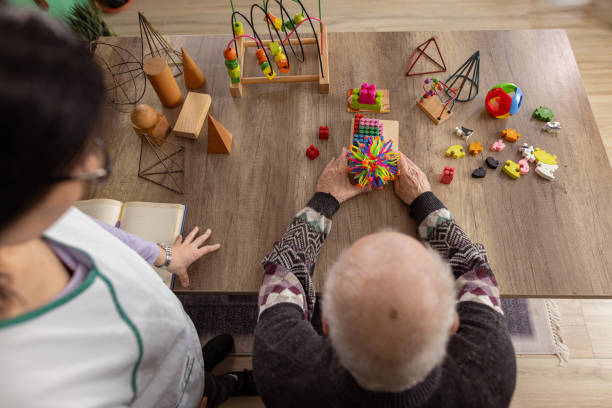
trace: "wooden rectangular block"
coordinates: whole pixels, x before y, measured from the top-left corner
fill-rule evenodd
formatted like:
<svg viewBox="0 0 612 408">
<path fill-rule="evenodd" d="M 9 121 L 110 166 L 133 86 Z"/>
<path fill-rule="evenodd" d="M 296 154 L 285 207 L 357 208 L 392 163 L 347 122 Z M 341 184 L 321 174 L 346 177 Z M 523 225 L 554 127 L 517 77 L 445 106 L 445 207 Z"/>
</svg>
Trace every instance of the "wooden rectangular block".
<svg viewBox="0 0 612 408">
<path fill-rule="evenodd" d="M 210 95 L 208 94 L 193 92 L 189 92 L 182 107 L 175 125 L 173 129 L 177 136 L 185 137 L 194 139 L 198 138 L 203 125 L 208 113 L 212 100 Z"/>
</svg>

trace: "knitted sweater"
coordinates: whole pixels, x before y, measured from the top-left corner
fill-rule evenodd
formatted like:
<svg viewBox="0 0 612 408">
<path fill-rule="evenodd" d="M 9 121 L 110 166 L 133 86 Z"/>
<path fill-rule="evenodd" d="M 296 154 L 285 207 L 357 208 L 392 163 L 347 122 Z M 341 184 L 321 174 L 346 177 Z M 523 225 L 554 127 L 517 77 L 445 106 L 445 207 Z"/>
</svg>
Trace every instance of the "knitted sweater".
<svg viewBox="0 0 612 408">
<path fill-rule="evenodd" d="M 331 228 L 331 218 L 340 205 L 330 194 L 316 193 L 305 208 L 298 213 L 281 239 L 274 244 L 274 249 L 263 259 L 264 275 L 259 295 L 259 319 L 255 333 L 253 364 L 256 386 L 267 407 L 503 407 L 509 405 L 515 387 L 516 365 L 514 352 L 500 305 L 498 286 L 482 245 L 473 243 L 455 222 L 451 214 L 430 191 L 418 197 L 410 207 L 410 214 L 417 221 L 419 237 L 438 252 L 449 262 L 456 279 L 457 293 L 457 309 L 460 319 L 459 330 L 450 338 L 444 360 L 419 383 L 411 388 L 397 393 L 374 392 L 363 389 L 340 363 L 329 338 L 318 334 L 310 322 L 316 299 L 312 281 L 315 263 L 320 249 Z"/>
</svg>

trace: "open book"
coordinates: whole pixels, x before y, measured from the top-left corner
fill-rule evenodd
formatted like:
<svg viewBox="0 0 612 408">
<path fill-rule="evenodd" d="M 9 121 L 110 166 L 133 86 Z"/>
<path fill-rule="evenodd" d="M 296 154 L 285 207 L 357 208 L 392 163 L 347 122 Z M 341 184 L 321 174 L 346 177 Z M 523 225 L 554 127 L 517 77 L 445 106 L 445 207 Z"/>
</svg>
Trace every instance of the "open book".
<svg viewBox="0 0 612 408">
<path fill-rule="evenodd" d="M 181 204 L 174 204 L 139 202 L 129 202 L 123 203 L 119 201 L 108 199 L 92 199 L 79 201 L 74 205 L 86 214 L 101 221 L 147 240 L 157 243 L 172 244 L 178 235 L 182 233 L 184 219 L 186 212 L 186 206 Z M 168 287 L 172 290 L 175 276 L 166 270 L 153 267 Z"/>
</svg>

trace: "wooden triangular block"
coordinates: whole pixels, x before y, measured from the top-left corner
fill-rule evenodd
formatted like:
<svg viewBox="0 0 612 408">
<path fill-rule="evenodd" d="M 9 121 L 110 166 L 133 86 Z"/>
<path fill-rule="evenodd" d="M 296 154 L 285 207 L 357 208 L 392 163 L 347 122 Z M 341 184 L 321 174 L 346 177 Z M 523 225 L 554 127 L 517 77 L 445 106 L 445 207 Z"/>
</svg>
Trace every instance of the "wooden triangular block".
<svg viewBox="0 0 612 408">
<path fill-rule="evenodd" d="M 232 134 L 218 122 L 209 113 L 208 118 L 208 154 L 227 154 L 231 153 L 232 139 Z"/>
<path fill-rule="evenodd" d="M 206 82 L 206 78 L 201 70 L 185 50 L 181 48 L 185 84 L 187 88 L 192 90 L 201 88 Z"/>
</svg>

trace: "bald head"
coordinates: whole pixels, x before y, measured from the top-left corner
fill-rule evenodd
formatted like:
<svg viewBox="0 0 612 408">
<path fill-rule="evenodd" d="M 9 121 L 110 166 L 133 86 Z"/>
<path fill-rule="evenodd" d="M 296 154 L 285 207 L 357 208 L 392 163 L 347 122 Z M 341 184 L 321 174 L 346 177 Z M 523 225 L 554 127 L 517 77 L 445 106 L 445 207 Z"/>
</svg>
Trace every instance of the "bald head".
<svg viewBox="0 0 612 408">
<path fill-rule="evenodd" d="M 454 317 L 454 286 L 449 266 L 432 250 L 425 247 L 412 237 L 395 232 L 382 232 L 363 237 L 352 245 L 338 260 L 328 274 L 323 304 L 324 317 L 329 327 L 329 335 L 341 362 L 364 388 L 376 391 L 399 391 L 407 388 L 422 380 L 443 358 Z"/>
</svg>

